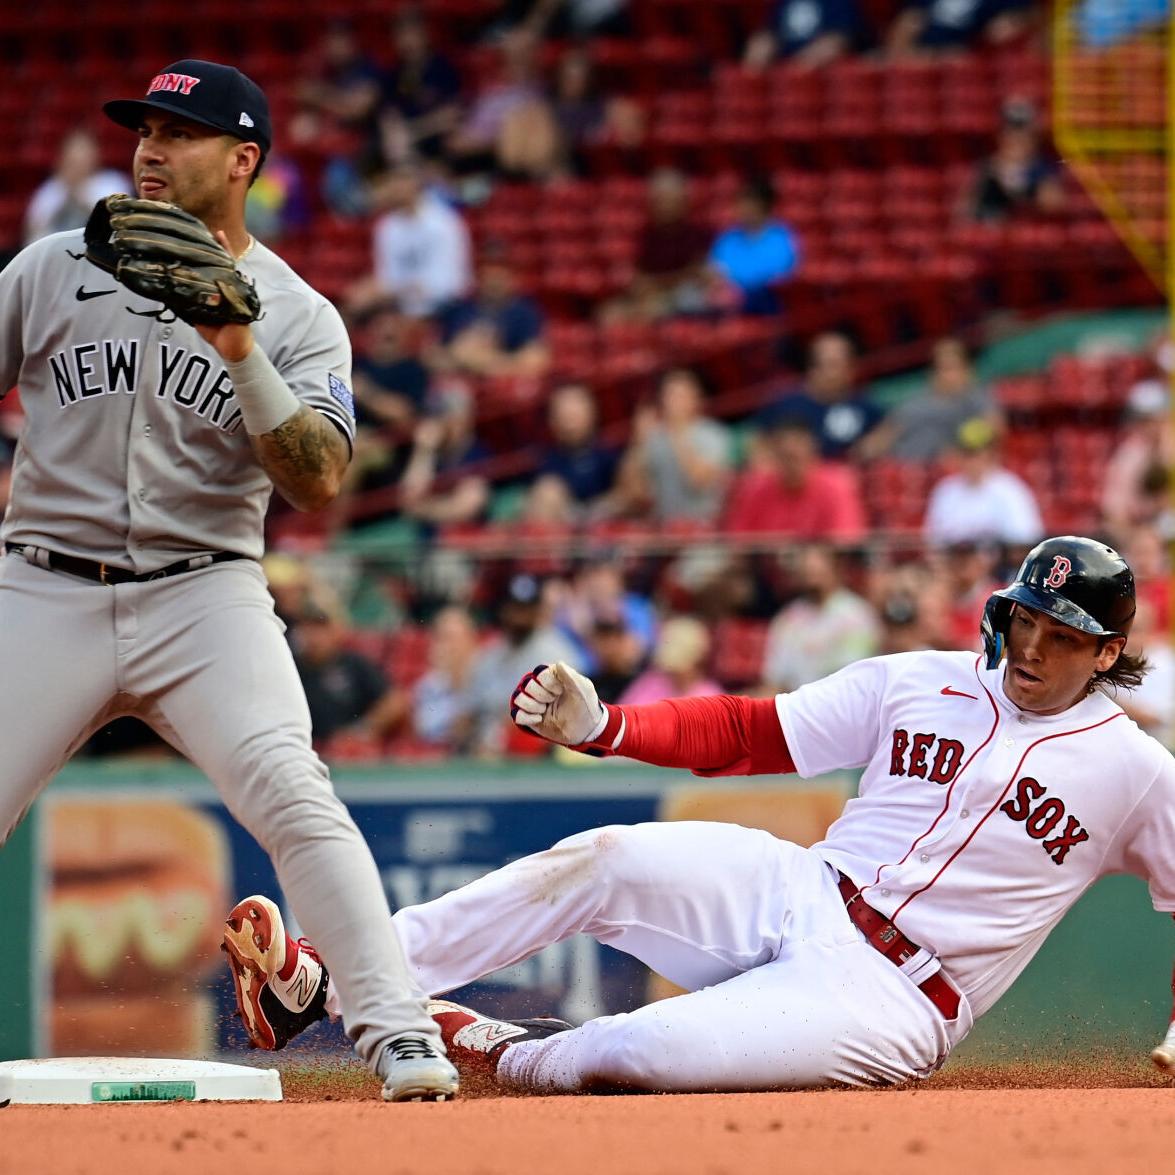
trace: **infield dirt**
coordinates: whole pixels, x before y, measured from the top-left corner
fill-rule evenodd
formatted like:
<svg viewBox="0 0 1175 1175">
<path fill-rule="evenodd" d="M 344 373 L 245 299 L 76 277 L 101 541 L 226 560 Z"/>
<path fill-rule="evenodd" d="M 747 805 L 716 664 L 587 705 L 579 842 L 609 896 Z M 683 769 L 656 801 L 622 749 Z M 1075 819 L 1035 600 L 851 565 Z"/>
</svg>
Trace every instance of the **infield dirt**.
<svg viewBox="0 0 1175 1175">
<path fill-rule="evenodd" d="M 390 1106 L 378 1101 L 378 1085 L 354 1065 L 294 1069 L 285 1074 L 286 1104 L 190 1104 L 7 1108 L 0 1112 L 0 1174 L 5 1175 L 191 1175 L 197 1173 L 377 1172 L 384 1175 L 745 1175 L 749 1172 L 786 1172 L 798 1175 L 963 1175 L 1143 1172 L 1156 1175 L 1175 1170 L 1175 1085 L 1144 1064 L 1016 1065 L 951 1069 L 918 1087 L 885 1090 L 671 1096 L 501 1097 L 475 1085 L 453 1104 Z"/>
</svg>

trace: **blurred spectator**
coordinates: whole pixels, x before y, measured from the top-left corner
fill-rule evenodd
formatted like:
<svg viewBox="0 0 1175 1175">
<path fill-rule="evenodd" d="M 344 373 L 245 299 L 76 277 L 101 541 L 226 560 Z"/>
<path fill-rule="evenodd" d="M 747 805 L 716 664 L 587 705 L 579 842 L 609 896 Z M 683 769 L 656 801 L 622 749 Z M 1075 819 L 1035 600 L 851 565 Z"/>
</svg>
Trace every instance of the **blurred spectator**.
<svg viewBox="0 0 1175 1175">
<path fill-rule="evenodd" d="M 642 673 L 623 691 L 618 700 L 621 705 L 650 703 L 668 698 L 706 696 L 724 693 L 721 685 L 708 676 L 705 668 L 710 652 L 710 635 L 705 625 L 695 617 L 680 615 L 670 617 L 662 624 L 653 653 L 651 666 Z"/>
<path fill-rule="evenodd" d="M 421 740 L 455 754 L 463 754 L 469 750 L 473 738 L 474 704 L 471 689 L 478 648 L 478 631 L 470 613 L 463 607 L 449 606 L 438 611 L 431 624 L 428 657 L 429 669 L 413 686 L 411 705 L 413 733 Z"/>
<path fill-rule="evenodd" d="M 522 25 L 537 37 L 581 39 L 598 36 L 626 36 L 630 31 L 628 16 L 628 0 L 505 0 L 503 18 L 505 24 L 512 26 Z"/>
<path fill-rule="evenodd" d="M 1153 26 L 1155 30 L 1161 28 L 1169 17 L 1169 0 L 1082 0 L 1077 6 L 1076 24 L 1081 40 L 1091 49 L 1101 49 L 1126 41 Z"/>
<path fill-rule="evenodd" d="M 969 541 L 954 542 L 931 556 L 928 572 L 933 579 L 946 585 L 947 610 L 944 619 L 944 646 L 952 649 L 977 651 L 981 647 L 980 624 L 986 603 L 992 592 L 1004 584 L 996 578 L 998 550 L 994 545 Z"/>
<path fill-rule="evenodd" d="M 307 599 L 298 614 L 294 655 L 310 709 L 312 731 L 315 742 L 320 745 L 341 732 L 373 739 L 382 738 L 402 716 L 404 704 L 389 684 L 381 668 L 359 653 L 347 648 L 347 628 L 337 609 Z"/>
<path fill-rule="evenodd" d="M 815 337 L 810 344 L 804 381 L 798 388 L 784 395 L 760 414 L 760 421 L 769 426 L 775 418 L 804 419 L 817 437 L 822 456 L 832 459 L 847 457 L 879 423 L 883 416 L 882 410 L 865 395 L 856 391 L 855 347 L 848 336 L 838 332 L 825 332 Z"/>
<path fill-rule="evenodd" d="M 84 757 L 114 757 L 141 760 L 163 760 L 176 757 L 177 752 L 140 718 L 130 715 L 124 715 L 104 725 L 93 733 L 78 753 Z"/>
<path fill-rule="evenodd" d="M 25 214 L 25 244 L 50 234 L 83 227 L 96 203 L 107 195 L 134 190 L 130 177 L 119 171 L 99 168 L 99 142 L 87 129 L 75 129 L 61 140 L 54 172 L 33 193 Z"/>
<path fill-rule="evenodd" d="M 1012 545 L 1031 545 L 1042 537 L 1044 528 L 1037 502 L 1031 490 L 1023 480 L 1000 465 L 996 444 L 996 433 L 988 421 L 979 419 L 967 422 L 960 428 L 957 439 L 958 471 L 947 475 L 934 486 L 930 494 L 924 524 L 924 537 L 932 545 L 945 545 L 965 541 L 1006 543 Z"/>
<path fill-rule="evenodd" d="M 609 313 L 618 318 L 634 315 L 650 320 L 677 314 L 697 313 L 705 309 L 707 302 L 705 271 L 710 239 L 709 230 L 690 215 L 688 178 L 674 168 L 660 168 L 652 173 L 648 182 L 648 218 L 638 237 L 634 263 L 636 272 L 629 292 Z"/>
<path fill-rule="evenodd" d="M 438 312 L 466 292 L 471 280 L 469 231 L 461 215 L 444 200 L 424 187 L 422 173 L 416 163 L 401 163 L 379 180 L 377 201 L 385 211 L 376 219 L 373 230 L 373 283 L 359 283 L 348 296 L 360 309 L 375 299 L 393 297 L 407 316 L 426 317 Z"/>
<path fill-rule="evenodd" d="M 479 264 L 476 287 L 472 295 L 448 307 L 441 316 L 443 350 L 437 361 L 463 372 L 479 376 L 542 376 L 550 362 L 550 351 L 543 336 L 545 324 L 542 313 L 534 301 L 516 292 L 514 272 L 501 246 L 491 246 L 483 252 Z"/>
<path fill-rule="evenodd" d="M 1171 632 L 1171 604 L 1175 590 L 1168 555 L 1168 546 L 1158 528 L 1152 525 L 1139 525 L 1126 538 L 1114 537 L 1134 572 L 1138 599 L 1147 601 L 1154 614 L 1156 627 L 1161 632 Z"/>
<path fill-rule="evenodd" d="M 845 466 L 820 460 L 815 437 L 805 420 L 780 417 L 770 427 L 760 447 L 760 462 L 740 475 L 733 486 L 723 522 L 723 530 L 738 533 L 770 532 L 795 536 L 799 538 L 855 542 L 867 532 L 865 514 L 855 471 Z"/>
<path fill-rule="evenodd" d="M 311 221 L 311 210 L 301 172 L 294 160 L 275 152 L 266 158 L 264 167 L 248 190 L 246 201 L 246 228 L 256 237 L 266 243 L 275 242 L 288 233 L 304 227 Z"/>
<path fill-rule="evenodd" d="M 363 215 L 369 210 L 363 181 L 378 168 L 380 158 L 377 115 L 381 89 L 381 73 L 375 62 L 365 53 L 351 24 L 343 18 L 330 21 L 313 57 L 299 68 L 294 93 L 299 108 L 290 121 L 289 138 L 295 145 L 312 145 L 329 156 L 322 178 L 323 195 L 331 208 L 342 215 Z"/>
<path fill-rule="evenodd" d="M 1004 103 L 1000 132 L 992 155 L 980 165 L 969 198 L 968 217 L 980 221 L 1002 220 L 1019 213 L 1056 213 L 1064 207 L 1065 199 L 1064 190 L 1056 164 L 1043 152 L 1037 115 L 1031 103 L 1020 99 L 1011 99 Z"/>
<path fill-rule="evenodd" d="M 544 178 L 552 172 L 558 160 L 561 147 L 557 125 L 539 79 L 535 38 L 527 30 L 518 27 L 505 34 L 500 41 L 501 69 L 499 78 L 484 87 L 476 96 L 464 120 L 447 142 L 447 154 L 456 169 L 464 174 L 497 170 L 513 178 Z"/>
<path fill-rule="evenodd" d="M 1155 610 L 1148 600 L 1140 598 L 1128 642 L 1128 651 L 1134 655 L 1143 654 L 1149 665 L 1149 671 L 1138 688 L 1114 698 L 1130 718 L 1170 750 L 1175 751 L 1175 654 L 1168 631 L 1155 624 Z"/>
<path fill-rule="evenodd" d="M 950 602 L 947 588 L 943 582 L 932 577 L 925 565 L 915 562 L 878 569 L 871 577 L 869 597 L 875 608 L 881 624 L 879 654 L 889 654 L 931 648 L 952 648 L 946 626 Z"/>
<path fill-rule="evenodd" d="M 265 574 L 270 592 L 274 600 L 275 612 L 286 626 L 286 639 L 292 642 L 298 620 L 317 585 L 307 563 L 290 555 L 271 551 L 263 558 L 261 566 Z"/>
<path fill-rule="evenodd" d="M 982 44 L 997 46 L 1021 37 L 1031 27 L 1035 0 L 908 0 L 891 24 L 886 37 L 886 50 L 895 56 L 916 52 L 936 52 L 959 51 Z"/>
<path fill-rule="evenodd" d="M 576 521 L 575 501 L 565 481 L 556 474 L 545 474 L 535 478 L 527 488 L 519 521 L 524 529 L 528 526 L 544 530 L 563 532 L 571 528 Z"/>
<path fill-rule="evenodd" d="M 296 84 L 295 96 L 300 108 L 291 124 L 291 136 L 295 141 L 308 142 L 320 139 L 336 126 L 366 134 L 371 130 L 381 91 L 381 77 L 379 67 L 364 51 L 350 22 L 344 19 L 332 19 L 318 44 L 317 59 L 303 66 Z"/>
<path fill-rule="evenodd" d="M 862 20 L 855 0 L 774 0 L 766 27 L 754 32 L 748 40 L 743 55 L 744 65 L 751 69 L 763 69 L 778 57 L 794 65 L 816 68 L 825 65 L 848 52 L 863 35 Z"/>
<path fill-rule="evenodd" d="M 1169 471 L 1175 461 L 1175 438 L 1172 434 L 1168 389 L 1159 379 L 1140 381 L 1131 390 L 1127 398 L 1121 439 L 1107 462 L 1104 478 L 1101 502 L 1103 523 L 1117 536 L 1127 536 L 1136 525 L 1157 523 L 1169 509 Z"/>
<path fill-rule="evenodd" d="M 379 302 L 357 317 L 352 331 L 355 348 L 352 376 L 358 426 L 352 461 L 347 474 L 347 489 L 369 490 L 398 482 L 411 453 L 413 434 L 429 400 L 430 372 L 418 357 L 415 336 L 420 324 L 403 316 L 392 301 Z"/>
<path fill-rule="evenodd" d="M 405 514 L 433 526 L 449 526 L 469 523 L 483 518 L 489 499 L 489 484 L 486 477 L 469 469 L 488 458 L 488 452 L 475 435 L 476 405 L 468 389 L 451 382 L 438 389 L 429 406 L 429 413 L 416 425 L 412 453 L 400 482 L 401 507 Z"/>
<path fill-rule="evenodd" d="M 639 408 L 634 422 L 633 443 L 623 458 L 616 497 L 622 508 L 645 503 L 659 522 L 713 522 L 719 514 L 729 480 L 731 460 L 731 440 L 728 428 L 705 414 L 705 390 L 696 372 L 680 367 L 666 372 L 661 377 L 656 408 Z"/>
<path fill-rule="evenodd" d="M 432 159 L 441 155 L 447 139 L 459 123 L 461 81 L 455 67 L 432 46 L 426 21 L 420 10 L 410 8 L 395 14 L 393 25 L 396 59 L 381 87 L 380 128 L 383 158 L 389 163 L 401 163 L 416 158 Z"/>
<path fill-rule="evenodd" d="M 779 220 L 773 218 L 774 192 L 769 181 L 761 178 L 745 183 L 735 205 L 735 224 L 718 235 L 710 251 L 710 263 L 717 275 L 737 291 L 739 309 L 746 314 L 775 314 L 780 309 L 775 287 L 793 273 L 799 260 L 797 242 L 790 229 Z"/>
<path fill-rule="evenodd" d="M 521 677 L 537 665 L 562 660 L 575 665 L 575 648 L 550 622 L 542 583 L 532 575 L 519 574 L 510 580 L 498 612 L 499 638 L 480 653 L 473 670 L 471 693 L 476 725 L 474 747 L 481 754 L 497 754 L 506 749 L 508 735 L 513 738 L 508 713 L 509 698 Z"/>
<path fill-rule="evenodd" d="M 622 563 L 616 556 L 601 553 L 583 563 L 559 598 L 555 611 L 555 622 L 577 647 L 578 663 L 590 674 L 595 668 L 593 648 L 597 623 L 602 619 L 618 621 L 628 639 L 635 642 L 638 662 L 652 649 L 657 627 L 657 612 L 652 602 L 627 586 Z"/>
<path fill-rule="evenodd" d="M 589 641 L 591 676 L 601 701 L 615 704 L 642 671 L 646 654 L 640 639 L 630 628 L 622 615 L 600 615 L 594 620 Z"/>
<path fill-rule="evenodd" d="M 580 174 L 584 169 L 582 148 L 600 138 L 605 132 L 608 114 L 608 107 L 598 88 L 591 58 L 584 50 L 573 48 L 564 52 L 560 59 L 556 76 L 552 105 L 555 123 L 560 134 L 563 169 Z"/>
<path fill-rule="evenodd" d="M 862 442 L 860 456 L 866 458 L 884 455 L 904 461 L 932 461 L 944 455 L 954 445 L 960 426 L 972 418 L 986 418 L 998 429 L 1001 420 L 990 388 L 978 382 L 967 346 L 960 338 L 946 337 L 936 341 L 933 347 L 928 386 L 924 392 L 913 395 L 894 408 Z"/>
<path fill-rule="evenodd" d="M 880 625 L 870 604 L 843 585 L 835 551 L 819 543 L 805 546 L 798 552 L 796 572 L 797 597 L 783 608 L 770 624 L 764 653 L 763 682 L 774 692 L 789 692 L 809 682 L 825 677 L 856 661 L 876 654 L 880 638 Z"/>
<path fill-rule="evenodd" d="M 573 382 L 559 385 L 551 392 L 547 414 L 550 442 L 540 456 L 537 468 L 538 474 L 555 474 L 565 482 L 578 503 L 589 508 L 612 491 L 619 455 L 599 439 L 597 403 L 591 390 L 586 384 Z"/>
<path fill-rule="evenodd" d="M 410 434 L 427 401 L 430 383 L 430 372 L 417 355 L 414 342 L 415 324 L 401 313 L 394 302 L 384 302 L 374 306 L 358 319 L 354 333 L 356 346 L 353 369 L 353 383 L 359 423 L 388 429 L 394 435 Z"/>
</svg>

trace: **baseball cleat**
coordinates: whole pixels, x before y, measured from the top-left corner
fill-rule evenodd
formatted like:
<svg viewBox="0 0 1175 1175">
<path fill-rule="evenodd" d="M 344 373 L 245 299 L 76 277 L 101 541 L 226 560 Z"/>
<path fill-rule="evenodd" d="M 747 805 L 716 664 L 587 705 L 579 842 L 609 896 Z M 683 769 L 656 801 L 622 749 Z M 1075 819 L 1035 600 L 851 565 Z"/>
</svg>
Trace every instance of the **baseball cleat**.
<svg viewBox="0 0 1175 1175">
<path fill-rule="evenodd" d="M 266 897 L 255 895 L 240 902 L 228 913 L 222 943 L 234 983 L 238 1012 L 249 1038 L 250 1046 L 266 1050 L 279 1050 L 305 1029 L 325 1017 L 328 971 L 306 939 L 295 941 L 287 934 L 278 907 Z"/>
<path fill-rule="evenodd" d="M 1169 1026 L 1164 1039 L 1151 1051 L 1151 1060 L 1157 1068 L 1171 1076 L 1175 1076 L 1175 1020 Z"/>
<path fill-rule="evenodd" d="M 431 1041 L 420 1035 L 404 1034 L 392 1039 L 385 1050 L 381 1070 L 384 1081 L 382 1096 L 386 1102 L 417 1102 L 450 1100 L 458 1094 L 459 1077 L 456 1069 Z"/>
<path fill-rule="evenodd" d="M 472 1071 L 495 1073 L 502 1055 L 508 1046 L 522 1041 L 545 1038 L 573 1028 L 571 1024 L 555 1018 L 543 1018 L 512 1021 L 484 1016 L 469 1008 L 445 1000 L 429 1000 L 428 1012 L 440 1028 L 445 1045 L 450 1057 L 455 1063 Z"/>
</svg>

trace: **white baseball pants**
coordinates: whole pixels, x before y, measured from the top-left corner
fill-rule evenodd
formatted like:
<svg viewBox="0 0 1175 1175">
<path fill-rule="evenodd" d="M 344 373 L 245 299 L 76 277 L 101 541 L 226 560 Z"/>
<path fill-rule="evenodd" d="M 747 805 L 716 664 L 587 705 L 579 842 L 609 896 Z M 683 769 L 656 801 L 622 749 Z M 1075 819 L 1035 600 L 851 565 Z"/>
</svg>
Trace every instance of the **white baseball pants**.
<svg viewBox="0 0 1175 1175">
<path fill-rule="evenodd" d="M 148 723 L 211 778 L 233 815 L 269 853 L 291 909 L 330 967 L 347 1030 L 361 1058 L 377 1069 L 386 1041 L 407 1029 L 440 1041 L 420 991 L 412 988 L 396 937 L 370 933 L 391 915 L 370 850 L 332 787 L 327 770 L 311 747 L 310 718 L 301 684 L 260 565 L 250 560 L 225 563 L 155 582 L 106 586 L 30 565 L 18 554 L 0 558 L 0 630 L 4 635 L 4 681 L 0 693 L 0 746 L 5 747 L 0 797 L 0 845 L 5 841 L 44 785 L 92 732 L 115 716 L 133 713 Z"/>
<path fill-rule="evenodd" d="M 531 956 L 543 947 L 582 932 L 634 956 L 689 992 L 627 1013 L 597 1018 L 570 1032 L 507 1047 L 498 1072 L 502 1081 L 537 1091 L 577 1091 L 608 1084 L 653 1091 L 730 1091 L 892 1083 L 932 1073 L 972 1025 L 965 999 L 957 1019 L 949 1023 L 914 984 L 869 945 L 849 919 L 829 865 L 811 851 L 759 831 L 717 823 L 682 822 L 607 827 L 572 836 L 543 852 L 528 856 L 431 902 L 397 911 L 393 919 L 416 979 L 425 990 L 438 995 Z"/>
</svg>

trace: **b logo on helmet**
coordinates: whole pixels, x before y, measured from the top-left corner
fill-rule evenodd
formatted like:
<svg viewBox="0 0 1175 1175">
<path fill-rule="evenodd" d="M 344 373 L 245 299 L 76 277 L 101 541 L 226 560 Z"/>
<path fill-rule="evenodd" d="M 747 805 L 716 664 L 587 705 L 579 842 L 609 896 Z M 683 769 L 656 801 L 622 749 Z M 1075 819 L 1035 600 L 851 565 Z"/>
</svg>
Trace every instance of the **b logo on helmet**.
<svg viewBox="0 0 1175 1175">
<path fill-rule="evenodd" d="M 1072 564 L 1069 558 L 1062 555 L 1056 555 L 1049 573 L 1044 581 L 1045 585 L 1054 588 L 1059 588 L 1064 585 L 1072 569 Z"/>
</svg>

